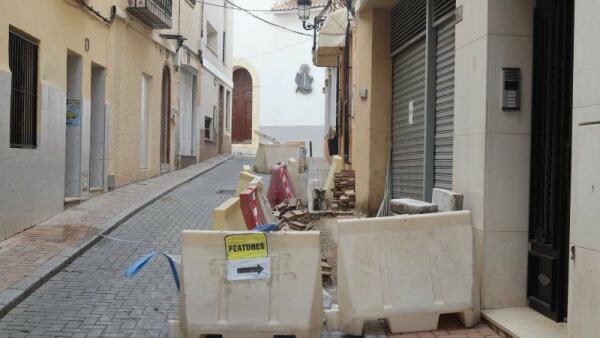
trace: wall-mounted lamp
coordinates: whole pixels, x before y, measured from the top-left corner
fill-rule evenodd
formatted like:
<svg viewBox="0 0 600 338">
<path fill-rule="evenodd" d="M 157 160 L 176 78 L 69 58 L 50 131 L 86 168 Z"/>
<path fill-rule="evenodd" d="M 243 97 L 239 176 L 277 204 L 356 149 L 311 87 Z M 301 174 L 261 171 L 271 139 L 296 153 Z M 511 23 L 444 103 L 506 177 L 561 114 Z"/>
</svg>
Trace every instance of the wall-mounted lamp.
<svg viewBox="0 0 600 338">
<path fill-rule="evenodd" d="M 300 21 L 302 21 L 304 29 L 309 31 L 312 30 L 313 32 L 313 53 L 316 49 L 316 34 L 318 30 L 322 27 L 326 17 L 320 14 L 316 16 L 313 20 L 313 24 L 307 23 L 310 18 L 310 13 L 312 9 L 312 0 L 297 0 L 298 16 Z M 325 7 L 321 13 L 325 13 L 331 5 L 331 0 L 330 0 Z"/>
<path fill-rule="evenodd" d="M 90 49 L 90 42 L 89 38 L 85 38 L 84 43 L 84 47 L 85 51 L 89 51 Z"/>
</svg>

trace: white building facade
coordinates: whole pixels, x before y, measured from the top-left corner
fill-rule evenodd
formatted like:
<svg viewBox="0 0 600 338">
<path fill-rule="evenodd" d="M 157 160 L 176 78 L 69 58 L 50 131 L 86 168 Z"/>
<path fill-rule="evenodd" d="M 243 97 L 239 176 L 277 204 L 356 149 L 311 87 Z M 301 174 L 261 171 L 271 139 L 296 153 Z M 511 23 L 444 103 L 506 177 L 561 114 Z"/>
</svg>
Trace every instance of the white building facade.
<svg viewBox="0 0 600 338">
<path fill-rule="evenodd" d="M 233 71 L 233 11 L 228 1 L 220 0 L 209 3 L 199 2 L 203 8 L 201 41 L 202 55 L 202 67 L 200 75 L 201 93 L 198 102 L 198 117 L 195 124 L 200 132 L 199 142 L 200 161 L 218 154 L 231 153 L 231 102 L 233 87 L 232 75 Z"/>
<path fill-rule="evenodd" d="M 254 148 L 261 139 L 255 130 L 274 138 L 278 141 L 305 141 L 308 152 L 312 145 L 312 156 L 323 157 L 326 119 L 326 101 L 324 92 L 326 73 L 326 69 L 315 67 L 312 62 L 312 31 L 303 30 L 294 1 L 252 0 L 237 0 L 235 4 L 246 9 L 255 10 L 249 13 L 238 9 L 234 14 L 235 25 L 234 44 L 234 82 L 237 82 L 233 97 L 233 122 L 232 139 L 234 151 L 242 149 Z M 277 27 L 260 21 L 257 17 L 286 28 Z M 314 9 L 312 15 L 318 14 L 319 9 Z"/>
</svg>

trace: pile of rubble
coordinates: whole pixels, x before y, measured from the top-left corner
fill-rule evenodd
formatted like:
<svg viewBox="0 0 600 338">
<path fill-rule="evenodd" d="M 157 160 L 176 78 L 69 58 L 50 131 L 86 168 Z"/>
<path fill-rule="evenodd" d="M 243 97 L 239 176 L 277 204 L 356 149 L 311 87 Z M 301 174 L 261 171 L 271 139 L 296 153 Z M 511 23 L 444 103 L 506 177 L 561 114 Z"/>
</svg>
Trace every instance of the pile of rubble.
<svg viewBox="0 0 600 338">
<path fill-rule="evenodd" d="M 302 231 L 311 230 L 313 226 L 310 221 L 309 209 L 303 205 L 302 201 L 296 198 L 291 199 L 283 202 L 273 208 L 273 214 L 278 221 L 278 226 L 280 230 L 289 231 L 289 230 Z"/>
<path fill-rule="evenodd" d="M 343 170 L 339 173 L 336 173 L 334 177 L 333 202 L 332 200 L 331 209 L 335 211 L 340 210 L 344 211 L 351 210 L 355 208 L 356 197 L 355 190 L 355 172 L 352 170 Z"/>
<path fill-rule="evenodd" d="M 333 283 L 333 278 L 332 273 L 333 267 L 328 263 L 327 258 L 328 257 L 323 256 L 321 260 L 321 264 L 322 280 L 323 286 L 331 286 L 335 283 Z"/>
</svg>

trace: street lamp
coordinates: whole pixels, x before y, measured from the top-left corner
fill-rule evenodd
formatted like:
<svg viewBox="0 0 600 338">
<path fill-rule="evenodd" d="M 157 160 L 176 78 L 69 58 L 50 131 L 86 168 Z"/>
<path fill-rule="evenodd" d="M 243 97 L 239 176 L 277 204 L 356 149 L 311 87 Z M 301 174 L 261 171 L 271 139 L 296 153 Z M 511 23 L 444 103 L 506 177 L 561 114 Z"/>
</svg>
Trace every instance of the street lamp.
<svg viewBox="0 0 600 338">
<path fill-rule="evenodd" d="M 298 14 L 300 20 L 304 23 L 310 18 L 311 2 L 311 0 L 297 0 Z"/>
<path fill-rule="evenodd" d="M 297 0 L 298 16 L 302 23 L 304 29 L 309 31 L 313 29 L 313 53 L 316 49 L 316 35 L 317 31 L 321 28 L 326 18 L 322 15 L 317 15 L 313 20 L 312 24 L 306 22 L 310 19 L 310 12 L 312 8 L 311 0 Z M 327 10 L 331 4 L 331 0 L 329 0 L 324 10 Z"/>
</svg>

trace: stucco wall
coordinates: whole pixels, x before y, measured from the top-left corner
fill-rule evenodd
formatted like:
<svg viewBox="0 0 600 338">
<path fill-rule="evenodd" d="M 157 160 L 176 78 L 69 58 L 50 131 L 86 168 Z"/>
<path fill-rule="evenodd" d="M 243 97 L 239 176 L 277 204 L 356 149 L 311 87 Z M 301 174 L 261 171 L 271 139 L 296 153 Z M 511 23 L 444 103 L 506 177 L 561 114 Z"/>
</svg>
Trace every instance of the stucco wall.
<svg viewBox="0 0 600 338">
<path fill-rule="evenodd" d="M 368 214 L 372 214 L 376 212 L 383 196 L 389 143 L 391 139 L 391 82 L 392 78 L 391 61 L 388 53 L 380 53 L 389 49 L 390 12 L 386 9 L 370 9 L 359 13 L 357 21 L 356 38 L 356 90 L 365 89 L 369 92 L 366 99 L 355 98 L 355 111 L 353 120 L 352 141 L 356 146 L 351 147 L 352 153 L 352 166 L 358 178 L 356 188 L 358 209 Z"/>
<path fill-rule="evenodd" d="M 199 140 L 200 144 L 200 161 L 219 154 L 218 138 L 222 138 L 222 153 L 230 153 L 231 125 L 227 126 L 226 120 L 231 121 L 231 109 L 227 110 L 227 92 L 231 92 L 229 106 L 231 108 L 231 101 L 233 85 L 232 79 L 233 67 L 233 52 L 234 22 L 232 10 L 217 6 L 205 5 L 203 21 L 204 36 L 202 42 L 204 61 L 201 73 L 201 93 L 198 119 L 201 136 Z M 216 131 L 214 141 L 206 140 L 204 133 L 205 116 L 213 117 L 213 107 L 215 107 L 214 130 Z M 209 48 L 207 40 L 207 28 L 208 22 L 217 32 L 217 41 L 216 48 Z M 222 121 L 219 120 L 219 86 L 224 87 L 224 103 Z M 219 0 L 215 4 L 225 4 L 224 1 Z M 223 46 L 223 35 L 225 35 L 225 46 Z"/>
<path fill-rule="evenodd" d="M 575 4 L 574 88 L 573 105 L 573 130 L 571 202 L 571 231 L 570 242 L 575 251 L 575 260 L 570 260 L 569 297 L 569 336 L 573 338 L 596 336 L 600 329 L 598 318 L 598 305 L 600 301 L 600 233 L 598 225 L 600 198 L 599 190 L 600 154 L 600 96 L 598 91 L 600 80 L 597 76 L 600 72 L 600 63 L 597 58 L 600 48 L 597 42 L 597 33 L 600 29 L 600 24 L 596 14 L 600 9 L 600 2 L 593 0 L 577 0 Z"/>
<path fill-rule="evenodd" d="M 311 36 L 299 35 L 263 23 L 240 11 L 235 11 L 234 57 L 237 65 L 251 64 L 260 77 L 259 118 L 258 128 L 266 133 L 277 132 L 282 140 L 287 140 L 286 133 L 291 135 L 295 127 L 301 127 L 311 132 L 304 136 L 306 142 L 313 141 L 313 156 L 323 156 L 323 139 L 325 132 L 325 95 L 323 91 L 326 69 L 317 67 L 312 64 L 312 32 L 303 29 L 296 10 L 283 13 L 268 13 L 254 12 L 267 20 Z M 309 94 L 296 93 L 295 77 L 302 64 L 310 65 L 313 78 L 313 91 Z M 239 6 L 258 9 L 270 9 L 276 1 L 270 0 L 242 0 L 236 2 Z M 321 132 L 312 132 L 320 128 Z"/>
<path fill-rule="evenodd" d="M 82 97 L 89 102 L 90 95 L 92 63 L 105 66 L 107 62 L 108 29 L 104 24 L 63 1 L 46 1 L 24 0 L 0 2 L 0 21 L 6 24 L 0 28 L 0 59 L 0 127 L 0 170 L 0 240 L 50 217 L 63 210 L 65 173 L 65 134 L 67 49 L 82 55 Z M 10 26 L 39 40 L 37 134 L 37 149 L 10 148 L 10 90 L 11 75 L 8 62 L 8 40 Z M 82 171 L 87 170 L 84 164 L 89 162 L 86 151 L 89 146 L 89 133 L 88 145 L 82 144 Z M 84 108 L 82 120 L 83 128 L 89 121 L 89 117 Z M 90 51 L 84 51 L 84 41 L 87 37 L 90 42 Z"/>
</svg>

